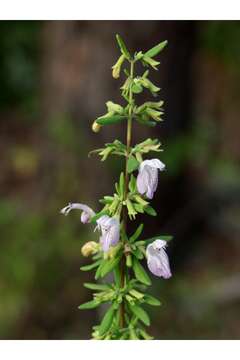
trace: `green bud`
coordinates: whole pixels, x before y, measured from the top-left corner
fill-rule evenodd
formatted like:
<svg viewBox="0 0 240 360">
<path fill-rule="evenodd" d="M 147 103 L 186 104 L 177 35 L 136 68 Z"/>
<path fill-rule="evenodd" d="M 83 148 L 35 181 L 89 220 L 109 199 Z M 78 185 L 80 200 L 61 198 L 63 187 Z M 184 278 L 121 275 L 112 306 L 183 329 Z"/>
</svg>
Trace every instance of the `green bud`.
<svg viewBox="0 0 240 360">
<path fill-rule="evenodd" d="M 126 263 L 127 267 L 132 267 L 132 258 L 130 254 L 128 254 L 126 258 Z"/>
<path fill-rule="evenodd" d="M 118 79 L 120 75 L 121 67 L 125 59 L 125 56 L 123 55 L 122 54 L 118 60 L 115 65 L 112 66 L 112 75 L 114 79 Z"/>
<path fill-rule="evenodd" d="M 126 203 L 128 211 L 128 214 L 131 220 L 132 218 L 135 219 L 135 217 L 137 214 L 137 213 L 134 208 L 131 201 L 128 199 L 127 198 Z"/>
</svg>

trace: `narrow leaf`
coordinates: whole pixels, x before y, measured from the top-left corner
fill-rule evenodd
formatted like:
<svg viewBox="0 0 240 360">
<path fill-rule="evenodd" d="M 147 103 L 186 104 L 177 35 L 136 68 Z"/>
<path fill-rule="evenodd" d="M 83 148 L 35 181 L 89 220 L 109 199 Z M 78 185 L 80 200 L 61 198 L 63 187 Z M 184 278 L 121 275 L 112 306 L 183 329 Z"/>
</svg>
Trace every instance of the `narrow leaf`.
<svg viewBox="0 0 240 360">
<path fill-rule="evenodd" d="M 112 259 L 108 260 L 105 261 L 103 266 L 101 268 L 101 277 L 104 277 L 105 276 L 115 268 L 118 264 L 121 258 L 121 256 L 119 256 Z"/>
<path fill-rule="evenodd" d="M 131 56 L 123 40 L 120 36 L 121 35 L 117 34 L 116 37 L 119 47 L 123 55 L 129 60 L 131 59 Z"/>
<path fill-rule="evenodd" d="M 136 278 L 141 282 L 146 285 L 151 285 L 151 281 L 148 275 L 142 266 L 136 258 L 134 256 L 133 261 L 133 268 Z"/>
<path fill-rule="evenodd" d="M 111 116 L 107 116 L 98 118 L 96 121 L 98 124 L 103 125 L 108 125 L 118 123 L 124 121 L 126 118 L 126 116 L 117 115 L 113 115 Z"/>
<path fill-rule="evenodd" d="M 155 56 L 164 49 L 168 42 L 167 40 L 166 40 L 162 42 L 152 48 L 145 53 L 144 55 L 148 57 L 153 57 Z"/>
<path fill-rule="evenodd" d="M 144 298 L 145 303 L 146 303 L 153 306 L 160 306 L 161 304 L 161 302 L 156 298 L 151 295 L 147 294 L 146 295 L 145 293 Z"/>
<path fill-rule="evenodd" d="M 105 284 L 101 284 L 89 283 L 84 283 L 84 286 L 89 289 L 93 290 L 97 290 L 102 291 L 109 290 L 109 285 Z"/>
<path fill-rule="evenodd" d="M 135 315 L 136 315 L 138 319 L 142 321 L 146 326 L 149 326 L 150 324 L 150 319 L 148 315 L 144 309 L 143 309 L 139 306 L 135 305 L 131 305 L 129 304 L 130 309 L 134 314 Z"/>
<path fill-rule="evenodd" d="M 130 242 L 134 242 L 141 234 L 143 230 L 144 224 L 140 224 L 137 229 L 134 233 L 130 238 L 129 240 Z"/>
<path fill-rule="evenodd" d="M 111 306 L 107 311 L 104 316 L 100 325 L 98 329 L 99 333 L 100 336 L 104 335 L 110 328 L 112 324 L 113 319 L 115 311 L 115 310 L 113 306 Z"/>
<path fill-rule="evenodd" d="M 87 265 L 81 267 L 80 270 L 85 271 L 89 271 L 95 268 L 100 264 L 101 260 L 98 260 L 98 261 L 91 264 Z"/>
<path fill-rule="evenodd" d="M 101 275 L 102 268 L 104 267 L 106 260 L 101 260 L 101 261 L 97 270 L 95 274 L 95 280 L 99 279 Z"/>
<path fill-rule="evenodd" d="M 131 173 L 139 167 L 139 163 L 134 156 L 131 155 L 128 160 L 127 165 L 127 169 L 128 173 Z"/>
<path fill-rule="evenodd" d="M 114 269 L 114 277 L 115 283 L 118 288 L 120 288 L 121 284 L 121 277 L 120 270 L 119 266 L 116 266 Z"/>
<path fill-rule="evenodd" d="M 80 305 L 78 308 L 79 309 L 83 310 L 87 309 L 91 309 L 95 308 L 101 304 L 95 300 L 91 300 L 93 301 L 90 301 Z"/>
<path fill-rule="evenodd" d="M 144 210 L 148 215 L 153 216 L 157 216 L 157 212 L 150 206 L 149 205 L 145 207 Z"/>
</svg>

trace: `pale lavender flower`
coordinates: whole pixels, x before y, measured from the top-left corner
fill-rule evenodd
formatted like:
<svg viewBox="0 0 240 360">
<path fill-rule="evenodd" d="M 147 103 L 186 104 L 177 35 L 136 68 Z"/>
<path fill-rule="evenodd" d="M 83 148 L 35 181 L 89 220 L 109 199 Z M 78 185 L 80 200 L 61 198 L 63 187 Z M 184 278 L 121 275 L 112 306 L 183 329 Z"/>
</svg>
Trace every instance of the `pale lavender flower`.
<svg viewBox="0 0 240 360">
<path fill-rule="evenodd" d="M 152 243 L 148 245 L 146 251 L 148 269 L 155 275 L 163 278 L 166 279 L 170 278 L 172 276 L 170 268 L 168 256 L 165 250 L 167 244 L 165 240 L 157 239 Z"/>
<path fill-rule="evenodd" d="M 120 236 L 120 224 L 118 219 L 113 217 L 109 217 L 108 215 L 102 215 L 97 221 L 98 229 L 99 227 L 102 233 L 102 234 L 100 238 L 100 242 L 102 246 L 103 251 L 106 252 L 109 250 L 110 246 L 114 246 L 118 243 Z"/>
<path fill-rule="evenodd" d="M 66 216 L 71 210 L 75 209 L 82 210 L 81 218 L 81 222 L 85 224 L 90 222 L 92 217 L 96 214 L 95 213 L 91 208 L 84 204 L 78 203 L 70 203 L 65 207 L 60 211 L 60 212 Z"/>
<path fill-rule="evenodd" d="M 141 163 L 139 168 L 139 172 L 137 178 L 137 188 L 140 194 L 146 194 L 146 198 L 152 199 L 155 191 L 156 191 L 158 183 L 158 168 L 160 171 L 164 170 L 165 166 L 159 159 L 152 159 L 150 160 L 146 160 Z"/>
</svg>

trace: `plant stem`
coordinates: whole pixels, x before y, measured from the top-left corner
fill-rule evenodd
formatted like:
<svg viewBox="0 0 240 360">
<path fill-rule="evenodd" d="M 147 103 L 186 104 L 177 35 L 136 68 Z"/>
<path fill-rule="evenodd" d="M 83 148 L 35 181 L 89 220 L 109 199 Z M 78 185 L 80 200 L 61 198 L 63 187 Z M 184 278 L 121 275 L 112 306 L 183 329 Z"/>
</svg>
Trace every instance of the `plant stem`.
<svg viewBox="0 0 240 360">
<path fill-rule="evenodd" d="M 124 193 L 124 200 L 126 200 L 128 195 L 129 177 L 128 170 L 127 172 L 127 167 L 130 151 L 131 145 L 132 123 L 133 101 L 133 94 L 131 89 L 130 87 L 129 96 L 129 109 L 127 125 L 127 132 L 126 155 L 125 172 Z M 125 280 L 126 262 L 125 255 L 123 255 L 120 266 L 121 286 L 122 289 L 125 285 Z M 127 230 L 127 226 L 128 214 L 126 206 L 125 206 L 123 210 L 123 226 L 126 233 Z M 120 308 L 120 328 L 124 328 L 124 302 L 122 302 Z M 134 69 L 134 61 L 130 61 L 130 75 L 131 79 L 133 79 Z"/>
</svg>

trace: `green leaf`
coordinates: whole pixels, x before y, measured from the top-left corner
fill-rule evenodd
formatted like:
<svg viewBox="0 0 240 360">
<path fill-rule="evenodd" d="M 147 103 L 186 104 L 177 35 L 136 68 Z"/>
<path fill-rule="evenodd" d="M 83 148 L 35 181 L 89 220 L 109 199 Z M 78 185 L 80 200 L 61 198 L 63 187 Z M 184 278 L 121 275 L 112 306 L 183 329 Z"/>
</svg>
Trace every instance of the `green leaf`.
<svg viewBox="0 0 240 360">
<path fill-rule="evenodd" d="M 143 86 L 148 89 L 149 89 L 152 94 L 154 94 L 159 91 L 160 91 L 160 88 L 153 84 L 149 79 L 145 78 L 144 79 L 142 78 L 140 79 L 142 86 Z"/>
<path fill-rule="evenodd" d="M 116 37 L 119 47 L 123 55 L 129 60 L 131 59 L 131 56 L 123 40 L 120 36 L 121 35 L 117 34 Z"/>
<path fill-rule="evenodd" d="M 105 284 L 87 283 L 84 283 L 84 286 L 89 289 L 93 290 L 97 290 L 102 291 L 109 290 L 110 286 L 109 288 L 109 285 Z"/>
<path fill-rule="evenodd" d="M 147 294 L 146 295 L 145 293 L 144 298 L 145 303 L 146 303 L 153 306 L 160 306 L 161 304 L 161 302 L 156 298 L 151 295 Z"/>
<path fill-rule="evenodd" d="M 115 310 L 113 306 L 111 306 L 107 311 L 104 316 L 98 329 L 99 333 L 100 336 L 104 335 L 110 328 L 112 324 L 114 315 L 115 314 Z"/>
<path fill-rule="evenodd" d="M 78 308 L 79 309 L 83 310 L 87 309 L 91 309 L 95 308 L 101 304 L 97 301 L 95 300 L 91 300 L 93 301 L 90 301 L 80 305 Z"/>
<path fill-rule="evenodd" d="M 122 106 L 111 101 L 108 101 L 106 104 L 108 111 L 109 112 L 113 112 L 118 114 L 122 114 L 123 112 L 123 108 Z"/>
<path fill-rule="evenodd" d="M 126 116 L 117 115 L 113 115 L 111 116 L 107 116 L 99 117 L 96 121 L 98 124 L 103 125 L 108 125 L 118 123 L 124 121 L 126 118 Z"/>
<path fill-rule="evenodd" d="M 99 260 L 91 264 L 80 267 L 80 270 L 83 271 L 89 271 L 95 268 L 100 264 L 101 260 Z"/>
<path fill-rule="evenodd" d="M 134 156 L 131 155 L 128 160 L 127 165 L 127 172 L 130 173 L 131 173 L 139 167 L 139 163 Z"/>
<path fill-rule="evenodd" d="M 129 303 L 129 307 L 131 311 L 132 311 L 134 315 L 136 315 L 138 319 L 142 321 L 146 326 L 149 326 L 150 324 L 150 319 L 148 315 L 145 310 L 140 307 L 141 306 L 135 305 L 130 305 Z"/>
<path fill-rule="evenodd" d="M 129 240 L 130 242 L 134 242 L 141 234 L 143 230 L 144 224 L 140 224 L 137 229 L 134 233 L 130 238 Z"/>
<path fill-rule="evenodd" d="M 108 212 L 106 211 L 101 211 L 99 212 L 91 218 L 91 223 L 96 223 L 96 222 L 100 217 L 104 215 L 108 215 Z"/>
<path fill-rule="evenodd" d="M 153 216 L 157 216 L 157 212 L 150 206 L 149 205 L 145 207 L 144 210 L 148 215 Z"/>
<path fill-rule="evenodd" d="M 101 261 L 97 270 L 95 274 L 95 280 L 99 279 L 100 275 L 101 277 L 101 272 L 104 265 L 106 261 L 107 260 L 101 260 Z"/>
<path fill-rule="evenodd" d="M 137 214 L 137 213 L 134 208 L 133 204 L 129 199 L 128 197 L 126 201 L 126 202 L 128 213 L 130 219 L 135 219 L 135 217 Z"/>
<path fill-rule="evenodd" d="M 141 329 L 139 329 L 140 333 L 143 338 L 143 339 L 148 340 L 153 340 L 154 338 L 148 334 L 145 330 Z"/>
<path fill-rule="evenodd" d="M 133 83 L 132 88 L 131 86 L 132 91 L 134 94 L 138 94 L 142 92 L 143 90 L 143 86 L 142 88 L 141 84 L 137 83 Z"/>
<path fill-rule="evenodd" d="M 144 52 L 144 56 L 150 57 L 154 57 L 155 56 L 165 48 L 168 42 L 167 40 L 166 40 L 162 42 L 152 48 L 145 53 Z"/>
<path fill-rule="evenodd" d="M 161 108 L 164 103 L 164 101 L 160 100 L 161 101 L 154 102 L 150 101 L 146 102 L 137 108 L 137 113 L 141 113 L 143 111 L 147 108 L 150 108 L 158 110 L 163 109 Z M 148 138 L 147 140 L 149 140 Z"/>
<path fill-rule="evenodd" d="M 129 331 L 130 335 L 130 340 L 139 340 L 139 339 L 136 333 L 134 328 L 131 327 Z"/>
<path fill-rule="evenodd" d="M 121 172 L 119 183 L 119 187 L 120 195 L 123 195 L 124 193 L 124 187 L 125 183 L 124 174 L 125 173 Z"/>
<path fill-rule="evenodd" d="M 149 138 L 147 139 L 141 143 L 134 145 L 136 146 L 132 149 L 132 153 L 136 153 L 136 157 L 138 153 L 138 152 L 143 153 L 147 153 L 151 151 L 154 151 L 159 152 L 163 150 L 158 148 L 162 145 L 161 144 L 158 139 L 151 139 Z"/>
<path fill-rule="evenodd" d="M 139 248 L 134 249 L 136 250 L 132 250 L 133 253 L 137 259 L 142 260 L 144 257 L 143 253 L 141 252 Z"/>
<path fill-rule="evenodd" d="M 113 271 L 114 271 L 114 277 L 115 283 L 118 288 L 120 288 L 121 284 L 121 275 L 119 266 L 118 266 L 116 267 L 115 267 Z"/>
<path fill-rule="evenodd" d="M 157 70 L 157 66 L 161 63 L 151 58 L 146 56 L 145 54 L 142 59 L 142 61 L 146 64 L 150 65 L 153 69 Z"/>
<path fill-rule="evenodd" d="M 135 210 L 140 213 L 144 213 L 144 206 L 140 204 L 136 203 L 133 204 Z"/>
<path fill-rule="evenodd" d="M 154 127 L 156 126 L 156 122 L 154 121 L 152 121 L 147 118 L 143 116 L 137 116 L 136 119 L 139 123 L 150 127 Z"/>
<path fill-rule="evenodd" d="M 136 190 L 136 179 L 132 173 L 131 176 L 129 183 L 129 188 L 130 192 L 135 192 Z"/>
<path fill-rule="evenodd" d="M 134 289 L 132 289 L 128 292 L 137 299 L 140 300 L 144 297 L 144 294 Z"/>
<path fill-rule="evenodd" d="M 146 285 L 151 285 L 151 281 L 148 275 L 138 260 L 134 257 L 133 260 L 133 267 L 134 273 L 137 279 L 141 282 Z"/>
<path fill-rule="evenodd" d="M 106 260 L 105 259 L 103 266 L 101 268 L 101 275 L 99 276 L 103 277 L 105 276 L 115 268 L 118 264 L 121 258 L 121 256 L 119 256 L 112 259 Z"/>
</svg>

